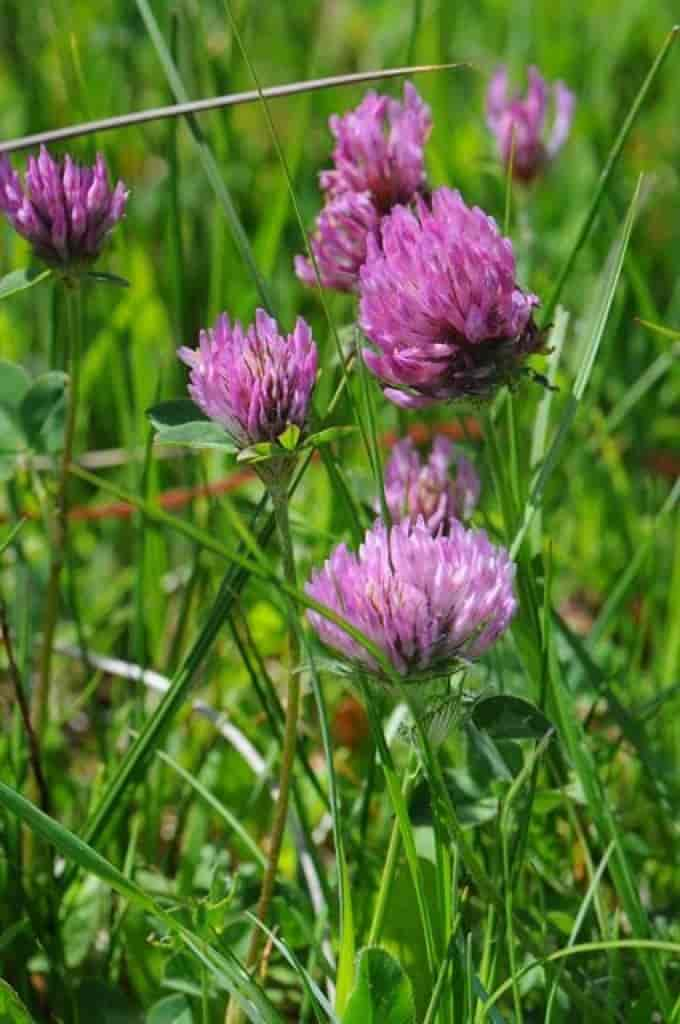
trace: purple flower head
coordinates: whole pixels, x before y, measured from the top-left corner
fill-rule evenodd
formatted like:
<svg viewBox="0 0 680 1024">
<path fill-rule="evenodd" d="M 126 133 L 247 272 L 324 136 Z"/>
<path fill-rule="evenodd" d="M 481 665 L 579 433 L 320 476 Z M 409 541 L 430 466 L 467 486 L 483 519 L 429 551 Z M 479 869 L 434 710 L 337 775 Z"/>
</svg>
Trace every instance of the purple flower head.
<svg viewBox="0 0 680 1024">
<path fill-rule="evenodd" d="M 468 530 L 453 519 L 448 534 L 434 536 L 421 518 L 415 523 L 405 520 L 388 530 L 379 519 L 368 532 L 356 555 L 340 543 L 320 570 L 314 571 L 305 592 L 346 619 L 383 651 L 398 674 L 406 679 L 450 671 L 458 658 L 473 659 L 483 654 L 507 627 L 517 607 L 513 591 L 514 566 L 504 548 L 493 547 L 483 531 Z M 315 611 L 309 611 L 308 618 L 323 642 L 351 661 L 379 674 L 375 659 L 343 630 Z"/>
<path fill-rule="evenodd" d="M 394 523 L 407 519 L 414 523 L 420 518 L 433 534 L 448 533 L 451 519 L 467 518 L 478 504 L 480 490 L 480 480 L 474 466 L 451 441 L 441 435 L 436 435 L 428 460 L 423 462 L 412 440 L 406 437 L 395 445 L 385 469 L 384 480 L 386 504 Z M 455 479 L 450 478 L 451 465 L 455 466 Z"/>
<path fill-rule="evenodd" d="M 213 329 L 201 330 L 199 347 L 195 350 L 184 346 L 177 351 L 180 359 L 190 367 L 189 394 L 207 416 L 221 423 L 241 448 L 261 442 L 273 442 L 292 424 L 304 430 L 317 371 L 317 349 L 309 327 L 302 318 L 298 318 L 293 332 L 284 338 L 279 332 L 277 322 L 263 310 L 258 308 L 254 323 L 246 331 L 238 321 L 232 325 L 226 313 L 221 314 Z"/>
<path fill-rule="evenodd" d="M 528 71 L 529 84 L 526 96 L 517 95 L 508 97 L 508 70 L 502 65 L 497 70 L 491 80 L 487 94 L 487 123 L 496 140 L 499 156 L 505 165 L 509 165 L 514 143 L 513 174 L 520 181 L 529 182 L 542 170 L 547 162 L 553 159 L 568 137 L 575 103 L 575 96 L 560 80 L 553 85 L 555 113 L 551 132 L 547 140 L 545 135 L 549 88 L 537 68 L 531 66 Z"/>
<path fill-rule="evenodd" d="M 358 285 L 359 271 L 366 257 L 368 234 L 377 236 L 379 217 L 369 194 L 348 192 L 328 200 L 317 220 L 317 230 L 310 243 L 317 264 L 322 286 L 341 291 L 355 291 Z M 297 277 L 306 284 L 312 286 L 316 285 L 316 275 L 311 261 L 299 255 L 294 259 Z"/>
<path fill-rule="evenodd" d="M 94 167 L 80 166 L 67 155 L 62 162 L 54 160 L 43 146 L 38 157 L 30 157 L 23 187 L 18 175 L 6 159 L 0 157 L 0 208 L 17 232 L 32 244 L 36 254 L 51 266 L 74 269 L 96 260 L 106 239 L 115 225 L 123 216 L 129 192 L 120 180 L 112 191 L 109 186 L 107 167 L 102 155 L 98 153 Z"/>
<path fill-rule="evenodd" d="M 511 242 L 500 234 L 494 220 L 477 207 L 468 208 L 458 192 L 442 187 L 433 193 L 430 207 L 419 196 L 414 211 L 398 205 L 381 223 L 382 246 L 369 236 L 367 259 L 360 273 L 360 325 L 378 351 L 364 350 L 365 365 L 382 381 L 386 397 L 405 408 L 418 408 L 440 400 L 491 397 L 500 384 L 511 382 L 528 354 L 542 349 L 543 341 L 531 315 L 539 299 L 522 291 L 515 282 L 515 263 Z"/>
<path fill-rule="evenodd" d="M 425 174 L 423 148 L 431 129 L 431 117 L 429 108 L 420 97 L 412 84 L 406 82 L 403 102 L 370 91 L 356 109 L 342 116 L 334 115 L 329 123 L 336 142 L 333 154 L 335 169 L 320 173 L 320 186 L 332 197 L 345 192 L 369 192 L 378 211 L 385 213 L 395 204 L 408 202 L 425 184 Z"/>
</svg>

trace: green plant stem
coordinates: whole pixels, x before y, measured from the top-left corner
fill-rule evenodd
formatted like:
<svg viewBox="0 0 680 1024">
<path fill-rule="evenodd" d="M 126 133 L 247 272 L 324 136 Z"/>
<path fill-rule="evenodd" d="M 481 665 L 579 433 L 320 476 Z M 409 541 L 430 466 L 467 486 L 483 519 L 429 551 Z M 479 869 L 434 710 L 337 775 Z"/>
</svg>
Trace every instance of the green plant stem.
<svg viewBox="0 0 680 1024">
<path fill-rule="evenodd" d="M 51 546 L 51 560 L 46 599 L 42 650 L 38 678 L 32 701 L 32 715 L 34 730 L 39 744 L 42 739 L 47 722 L 54 636 L 58 617 L 60 583 L 68 541 L 69 485 L 69 466 L 72 460 L 72 455 L 78 402 L 81 337 L 81 300 L 80 283 L 71 281 L 64 286 L 67 316 L 66 361 L 70 378 L 64 441 L 57 488 L 54 530 Z"/>
<path fill-rule="evenodd" d="M 367 942 L 367 946 L 373 946 L 379 943 L 386 910 L 392 885 L 396 871 L 401 842 L 400 820 L 395 816 L 386 858 Z M 404 802 L 407 804 L 414 787 L 417 776 L 417 772 L 411 772 L 406 777 L 402 790 Z"/>
<path fill-rule="evenodd" d="M 30 762 L 33 770 L 36 787 L 39 795 L 41 808 L 46 814 L 50 814 L 50 801 L 49 792 L 42 765 L 39 745 L 37 741 L 30 717 L 30 713 L 14 652 L 9 625 L 6 606 L 4 600 L 0 594 L 0 636 L 4 646 L 11 679 L 26 735 Z"/>
<path fill-rule="evenodd" d="M 267 918 L 275 883 L 286 824 L 295 755 L 300 698 L 299 647 L 295 626 L 289 632 L 289 667 L 288 690 L 279 782 L 279 792 L 270 839 L 269 853 L 256 912 L 257 919 L 265 925 Z M 296 572 L 289 520 L 287 487 L 270 486 L 270 491 L 277 530 L 281 547 L 284 579 L 292 587 L 296 587 Z M 246 970 L 252 970 L 257 962 L 262 941 L 262 932 L 256 928 L 253 932 L 246 962 Z M 228 1003 L 225 1024 L 237 1024 L 244 1020 L 243 1011 L 233 998 Z"/>
</svg>

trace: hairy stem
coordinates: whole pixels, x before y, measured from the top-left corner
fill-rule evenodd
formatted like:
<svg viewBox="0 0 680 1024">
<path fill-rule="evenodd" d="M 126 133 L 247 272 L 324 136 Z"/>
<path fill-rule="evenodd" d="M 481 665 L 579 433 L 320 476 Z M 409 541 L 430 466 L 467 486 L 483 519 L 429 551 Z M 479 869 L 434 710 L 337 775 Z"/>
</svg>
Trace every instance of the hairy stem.
<svg viewBox="0 0 680 1024">
<path fill-rule="evenodd" d="M 80 342 L 81 326 L 81 302 L 80 283 L 70 281 L 65 287 L 67 315 L 66 361 L 70 377 L 64 442 L 57 489 L 54 531 L 51 546 L 52 552 L 46 599 L 42 650 L 38 678 L 32 701 L 32 717 L 35 734 L 39 742 L 42 738 L 47 720 L 54 636 L 58 617 L 60 583 L 68 541 L 69 483 L 69 466 L 71 462 L 75 429 L 79 386 Z"/>
<path fill-rule="evenodd" d="M 280 769 L 279 790 L 270 839 L 269 853 L 256 913 L 259 922 L 266 923 L 276 878 L 285 829 L 296 746 L 297 728 L 300 699 L 300 678 L 298 669 L 299 649 L 296 629 L 293 625 L 289 635 L 289 664 L 288 691 Z M 270 486 L 270 490 L 282 555 L 284 578 L 291 587 L 296 587 L 296 571 L 289 523 L 287 487 Z M 258 961 L 262 940 L 262 932 L 257 927 L 253 932 L 245 967 L 251 971 Z M 227 1008 L 225 1024 L 239 1024 L 244 1020 L 243 1011 L 232 997 Z"/>
</svg>

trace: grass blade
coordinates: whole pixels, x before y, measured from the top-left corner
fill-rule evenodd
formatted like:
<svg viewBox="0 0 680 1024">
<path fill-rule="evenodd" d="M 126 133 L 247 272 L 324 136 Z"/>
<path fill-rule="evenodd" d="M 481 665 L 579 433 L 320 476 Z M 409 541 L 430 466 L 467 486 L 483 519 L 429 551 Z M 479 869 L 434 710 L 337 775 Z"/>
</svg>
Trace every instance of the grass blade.
<svg viewBox="0 0 680 1024">
<path fill-rule="evenodd" d="M 639 112 L 680 30 L 680 26 L 676 25 L 671 29 L 640 88 L 627 116 L 613 145 L 601 174 L 590 205 L 585 215 L 572 248 L 559 275 L 552 293 L 543 311 L 543 323 L 548 324 L 560 298 L 565 283 L 571 271 L 577 256 L 589 234 L 613 172 Z"/>
<path fill-rule="evenodd" d="M 0 804 L 21 820 L 34 833 L 56 848 L 63 856 L 102 881 L 128 901 L 163 922 L 166 927 L 183 940 L 199 959 L 208 964 L 228 989 L 237 995 L 252 1020 L 269 1024 L 282 1024 L 281 1019 L 259 988 L 249 977 L 234 957 L 227 958 L 209 947 L 188 929 L 184 927 L 170 914 L 162 910 L 149 895 L 88 844 L 58 822 L 44 813 L 14 790 L 0 782 Z"/>
<path fill-rule="evenodd" d="M 620 277 L 635 218 L 642 181 L 640 177 L 619 236 L 612 247 L 603 274 L 599 298 L 594 311 L 592 323 L 585 327 L 589 338 L 572 391 L 563 410 L 554 438 L 535 477 L 529 499 L 525 506 L 522 522 L 511 545 L 511 556 L 516 556 L 529 526 L 541 502 L 545 486 L 556 466 L 567 436 L 576 415 L 595 363 Z"/>
<path fill-rule="evenodd" d="M 201 164 L 225 216 L 237 248 L 251 274 L 263 305 L 271 312 L 272 306 L 268 289 L 256 263 L 251 245 L 212 151 L 205 138 L 195 118 L 191 115 L 187 115 L 187 121 Z M 171 89 L 177 100 L 183 103 L 188 103 L 188 96 L 174 61 L 147 0 L 134 0 L 146 27 Z"/>
<path fill-rule="evenodd" d="M 18 152 L 41 144 L 48 145 L 75 138 L 164 119 L 193 115 L 239 105 L 257 102 L 261 98 L 258 89 L 192 101 L 185 101 L 163 107 L 153 108 L 14 138 L 0 143 L 0 153 Z M 465 62 L 453 62 L 380 69 L 326 77 L 262 88 L 262 94 L 268 99 L 283 98 L 326 89 L 372 82 L 470 66 Z"/>
</svg>

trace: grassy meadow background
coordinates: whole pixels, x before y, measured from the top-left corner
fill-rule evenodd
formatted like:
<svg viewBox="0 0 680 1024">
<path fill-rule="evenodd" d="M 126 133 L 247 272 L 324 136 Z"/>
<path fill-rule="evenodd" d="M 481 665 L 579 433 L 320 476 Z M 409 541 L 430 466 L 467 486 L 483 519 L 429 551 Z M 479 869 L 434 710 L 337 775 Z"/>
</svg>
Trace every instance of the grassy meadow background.
<svg viewBox="0 0 680 1024">
<path fill-rule="evenodd" d="M 481 410 L 443 406 L 423 414 L 398 415 L 371 381 L 381 441 L 412 428 L 426 439 L 439 426 L 460 439 L 483 478 L 476 523 L 510 544 L 531 488 L 532 464 L 554 439 L 589 350 L 617 243 L 640 174 L 644 174 L 634 227 L 590 378 L 521 551 L 521 613 L 510 633 L 466 680 L 473 692 L 513 694 L 543 705 L 557 732 L 549 759 L 529 740 L 507 740 L 462 725 L 451 732 L 442 753 L 454 803 L 470 842 L 516 917 L 488 904 L 460 863 L 447 985 L 450 1024 L 611 1020 L 635 1024 L 680 1021 L 680 528 L 672 489 L 680 467 L 678 340 L 641 326 L 637 318 L 680 330 L 680 44 L 676 43 L 649 90 L 560 298 L 561 347 L 554 394 L 525 379 L 511 401 L 517 436 L 514 506 L 498 483 L 512 454 L 503 405 L 492 450 Z M 98 149 L 131 190 L 127 213 L 99 267 L 129 279 L 130 288 L 87 287 L 77 454 L 98 480 L 71 481 L 72 523 L 42 757 L 54 820 L 82 839 L 124 756 L 158 708 L 159 694 L 96 656 L 174 676 L 202 632 L 228 563 L 200 538 L 236 548 L 233 507 L 250 523 L 262 484 L 219 454 L 156 457 L 145 410 L 157 400 L 185 395 L 185 373 L 174 353 L 223 310 L 249 321 L 261 299 L 204 161 L 214 159 L 276 314 L 287 331 L 299 313 L 311 322 L 322 358 L 315 408 L 323 415 L 339 379 L 337 356 L 319 296 L 296 281 L 292 260 L 303 244 L 286 180 L 261 103 L 200 115 L 201 150 L 184 120 L 161 121 L 72 141 L 65 149 L 90 162 Z M 547 175 L 528 191 L 515 190 L 509 217 L 520 282 L 547 302 L 595 192 L 608 153 L 679 11 L 670 0 L 532 3 L 365 0 L 234 0 L 231 10 L 262 85 L 413 63 L 470 63 L 413 78 L 434 113 L 427 153 L 430 183 L 451 185 L 503 223 L 507 186 L 484 121 L 484 89 L 498 60 L 508 61 L 518 82 L 531 62 L 550 80 L 562 77 L 578 97 L 571 137 Z M 162 735 L 155 736 L 137 778 L 117 792 L 93 847 L 131 883 L 211 947 L 243 958 L 269 829 L 276 768 L 289 606 L 274 586 L 251 578 L 241 590 Z M 0 811 L 0 974 L 38 1021 L 171 1024 L 222 1022 L 227 995 L 223 976 L 141 901 L 113 890 L 99 870 L 79 870 L 25 828 L 6 803 Z M 0 139 L 175 101 L 150 25 L 154 21 L 192 99 L 254 87 L 220 0 L 54 0 L 0 3 Z M 314 992 L 306 991 L 297 964 L 325 991 L 338 953 L 338 887 L 321 716 L 306 676 L 294 823 L 287 836 L 271 922 L 289 957 L 273 946 L 262 985 L 279 1021 L 325 1020 Z M 393 819 L 360 697 L 346 681 L 321 671 L 353 907 L 353 944 L 365 945 Z M 0 579 L 22 682 L 28 692 L 38 665 L 49 552 L 42 515 L 50 506 L 53 476 L 42 463 L 7 476 L 0 497 L 0 542 L 24 515 L 26 522 L 1 556 Z M 369 516 L 376 489 L 358 434 L 310 463 L 291 510 L 300 581 Z M 321 207 L 316 172 L 330 164 L 329 115 L 356 106 L 366 87 L 350 86 L 271 101 L 270 109 L 306 227 Z M 64 312 L 56 285 L 47 283 L 0 301 L 0 357 L 39 375 L 62 360 Z M 432 995 L 414 891 L 401 861 L 387 906 L 381 944 L 406 968 L 420 1021 L 427 1021 Z M 26 741 L 3 651 L 0 655 L 0 777 L 6 785 L 35 801 Z M 535 965 L 484 1016 L 482 1000 L 533 960 L 576 943 L 608 944 L 561 960 L 560 973 Z M 420 786 L 411 800 L 411 818 L 426 881 L 433 872 L 429 797 Z M 0 276 L 29 264 L 28 246 L 0 223 Z M 193 538 L 121 501 L 111 484 L 200 529 Z M 552 639 L 546 667 L 526 639 L 537 608 Z M 330 313 L 339 328 L 353 322 L 353 299 L 329 293 Z M 352 424 L 357 387 L 334 410 L 330 423 Z M 520 867 L 508 878 L 501 854 L 506 841 L 520 846 Z M 1 988 L 0 1021 L 25 1021 Z M 397 736 L 392 751 L 401 774 L 409 764 L 409 745 Z M 192 699 L 224 714 L 229 729 L 191 709 Z M 401 82 L 376 86 L 397 95 Z M 639 939 L 669 946 L 642 950 Z"/>
</svg>

